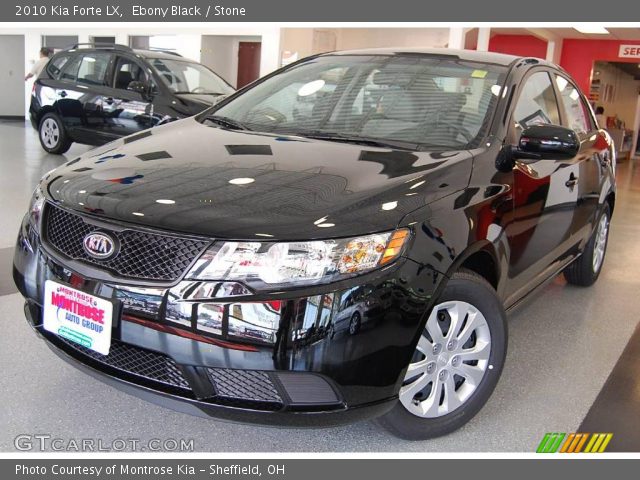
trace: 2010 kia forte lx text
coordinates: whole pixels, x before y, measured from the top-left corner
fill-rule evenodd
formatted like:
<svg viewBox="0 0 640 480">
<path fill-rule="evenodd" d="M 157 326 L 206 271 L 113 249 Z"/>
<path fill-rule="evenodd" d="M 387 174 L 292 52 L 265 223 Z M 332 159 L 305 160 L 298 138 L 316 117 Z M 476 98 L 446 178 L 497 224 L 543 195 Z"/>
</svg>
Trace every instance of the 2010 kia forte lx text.
<svg viewBox="0 0 640 480">
<path fill-rule="evenodd" d="M 571 284 L 587 286 L 596 281 L 603 265 L 610 219 L 615 205 L 614 150 L 609 135 L 599 127 L 587 102 L 566 72 L 542 60 L 454 50 L 370 50 L 324 54 L 300 60 L 240 90 L 199 115 L 132 135 L 91 151 L 44 176 L 37 188 L 18 235 L 13 278 L 26 299 L 25 316 L 53 351 L 82 370 L 124 390 L 182 411 L 239 421 L 302 426 L 329 425 L 373 417 L 400 437 L 416 439 L 446 434 L 470 420 L 488 400 L 502 371 L 507 345 L 506 311 L 561 271 Z"/>
</svg>

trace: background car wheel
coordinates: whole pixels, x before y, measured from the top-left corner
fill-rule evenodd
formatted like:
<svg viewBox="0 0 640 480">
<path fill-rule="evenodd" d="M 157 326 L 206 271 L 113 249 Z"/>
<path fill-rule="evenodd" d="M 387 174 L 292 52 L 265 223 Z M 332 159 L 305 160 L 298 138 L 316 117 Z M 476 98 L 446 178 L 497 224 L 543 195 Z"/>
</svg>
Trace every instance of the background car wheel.
<svg viewBox="0 0 640 480">
<path fill-rule="evenodd" d="M 398 437 L 413 440 L 427 439 L 447 434 L 466 424 L 486 403 L 498 382 L 504 363 L 507 345 L 507 331 L 505 311 L 494 289 L 480 275 L 464 270 L 453 275 L 430 313 L 406 373 L 397 404 L 391 411 L 378 419 L 379 423 Z"/>
<path fill-rule="evenodd" d="M 564 275 L 568 283 L 580 286 L 590 286 L 597 280 L 602 269 L 605 257 L 608 242 L 608 238 L 610 219 L 610 209 L 606 205 L 599 218 L 595 229 L 582 254 L 563 271 Z"/>
<path fill-rule="evenodd" d="M 357 334 L 360 330 L 361 326 L 361 317 L 360 313 L 356 312 L 352 315 L 349 325 L 349 332 L 352 336 L 353 335 Z"/>
<path fill-rule="evenodd" d="M 57 154 L 62 154 L 69 150 L 72 142 L 68 137 L 65 131 L 62 123 L 59 117 L 53 113 L 48 113 L 41 119 L 39 127 L 39 138 L 43 149 L 50 153 Z"/>
</svg>

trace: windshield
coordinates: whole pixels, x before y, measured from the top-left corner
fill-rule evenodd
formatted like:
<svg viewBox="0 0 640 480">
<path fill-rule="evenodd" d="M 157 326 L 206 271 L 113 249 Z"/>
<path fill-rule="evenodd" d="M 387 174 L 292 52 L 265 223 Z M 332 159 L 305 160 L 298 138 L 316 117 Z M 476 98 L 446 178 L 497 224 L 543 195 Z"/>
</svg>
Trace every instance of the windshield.
<svg viewBox="0 0 640 480">
<path fill-rule="evenodd" d="M 219 77 L 206 67 L 198 63 L 175 59 L 155 58 L 150 60 L 151 64 L 164 82 L 172 92 L 177 93 L 206 94 L 228 94 L 234 91 L 223 79 Z"/>
<path fill-rule="evenodd" d="M 210 112 L 208 117 L 220 117 L 252 130 L 331 139 L 343 141 L 348 138 L 385 142 L 397 145 L 399 141 L 415 148 L 459 149 L 469 145 L 486 133 L 488 114 L 496 103 L 506 69 L 499 66 L 466 62 L 446 56 L 439 57 L 422 55 L 391 56 L 385 55 L 336 55 L 314 58 L 294 66 L 264 81 L 222 106 Z"/>
</svg>

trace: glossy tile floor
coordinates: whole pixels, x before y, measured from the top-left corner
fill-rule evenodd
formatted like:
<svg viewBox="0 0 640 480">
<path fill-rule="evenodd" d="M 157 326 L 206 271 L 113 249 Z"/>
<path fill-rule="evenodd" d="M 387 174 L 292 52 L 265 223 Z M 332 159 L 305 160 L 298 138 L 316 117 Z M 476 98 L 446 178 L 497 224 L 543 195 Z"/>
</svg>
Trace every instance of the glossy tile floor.
<svg viewBox="0 0 640 480">
<path fill-rule="evenodd" d="M 637 415 L 640 398 L 640 377 L 627 375 L 627 381 L 621 383 L 628 361 L 640 359 L 632 343 L 608 383 L 610 375 L 638 324 L 640 251 L 637 247 L 640 236 L 640 162 L 619 165 L 619 191 L 605 267 L 598 283 L 590 289 L 570 287 L 559 277 L 534 299 L 510 316 L 510 345 L 504 374 L 492 398 L 476 418 L 464 428 L 446 437 L 424 442 L 402 442 L 369 422 L 322 430 L 290 430 L 231 424 L 197 418 L 164 409 L 119 392 L 83 374 L 61 361 L 33 334 L 23 318 L 22 300 L 13 287 L 8 270 L 15 234 L 32 190 L 41 174 L 67 160 L 43 153 L 29 124 L 0 122 L 0 266 L 0 363 L 3 367 L 0 402 L 0 451 L 13 451 L 16 435 L 45 433 L 64 439 L 96 438 L 108 443 L 117 438 L 146 440 L 154 438 L 194 439 L 196 451 L 213 451 L 534 451 L 545 432 L 572 432 L 577 430 L 597 398 L 601 409 L 612 411 L 620 416 Z M 607 410 L 607 399 L 613 394 L 602 389 L 607 381 L 608 388 L 625 389 L 636 407 L 615 403 Z M 74 145 L 66 157 L 70 159 L 88 148 Z M 640 452 L 640 441 L 636 438 L 635 450 Z"/>
</svg>

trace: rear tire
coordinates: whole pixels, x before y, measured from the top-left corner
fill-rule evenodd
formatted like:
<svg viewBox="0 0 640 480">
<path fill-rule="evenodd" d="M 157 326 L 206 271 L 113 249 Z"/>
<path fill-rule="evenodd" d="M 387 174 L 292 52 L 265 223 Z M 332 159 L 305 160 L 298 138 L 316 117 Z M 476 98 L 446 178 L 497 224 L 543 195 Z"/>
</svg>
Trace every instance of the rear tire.
<svg viewBox="0 0 640 480">
<path fill-rule="evenodd" d="M 564 271 L 564 276 L 569 284 L 586 287 L 592 285 L 597 281 L 603 266 L 608 242 L 608 238 L 610 219 L 610 210 L 608 205 L 605 206 L 599 217 L 595 229 L 582 254 L 567 267 Z"/>
<path fill-rule="evenodd" d="M 473 418 L 488 400 L 496 385 L 503 369 L 507 346 L 507 327 L 505 310 L 495 291 L 488 282 L 474 272 L 462 270 L 453 275 L 431 311 L 400 390 L 398 403 L 392 410 L 378 419 L 378 423 L 395 435 L 408 440 L 421 440 L 441 436 L 457 430 Z M 438 338 L 438 329 L 443 336 Z"/>
<path fill-rule="evenodd" d="M 62 122 L 58 115 L 54 113 L 48 113 L 43 116 L 40 122 L 38 130 L 39 137 L 42 148 L 49 153 L 56 154 L 62 154 L 69 150 L 70 147 L 73 142 L 69 138 L 65 130 Z"/>
</svg>

